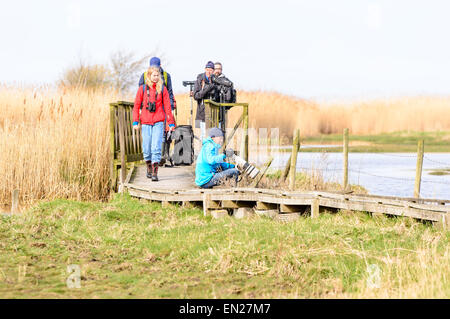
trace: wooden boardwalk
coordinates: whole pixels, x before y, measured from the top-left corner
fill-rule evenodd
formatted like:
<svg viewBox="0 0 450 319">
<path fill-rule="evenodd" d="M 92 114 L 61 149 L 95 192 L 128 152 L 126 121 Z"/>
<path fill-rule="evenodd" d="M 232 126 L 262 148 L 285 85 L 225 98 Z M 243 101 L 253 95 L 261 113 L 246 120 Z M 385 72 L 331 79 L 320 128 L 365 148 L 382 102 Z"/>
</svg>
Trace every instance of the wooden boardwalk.
<svg viewBox="0 0 450 319">
<path fill-rule="evenodd" d="M 289 220 L 296 219 L 303 215 L 315 218 L 320 212 L 321 208 L 350 210 L 355 211 L 364 211 L 374 214 L 383 214 L 410 217 L 435 222 L 447 229 L 450 225 L 450 200 L 395 197 L 370 195 L 359 195 L 312 191 L 305 192 L 277 190 L 254 188 L 227 188 L 201 189 L 194 184 L 194 166 L 161 167 L 159 171 L 159 182 L 153 182 L 146 177 L 146 167 L 142 165 L 134 165 L 129 172 L 122 187 L 132 196 L 143 199 L 165 203 L 178 203 L 183 205 L 192 204 L 202 206 L 206 215 L 211 213 L 214 217 L 216 212 L 225 210 L 232 212 L 240 208 L 260 214 L 267 215 L 279 220 Z"/>
</svg>

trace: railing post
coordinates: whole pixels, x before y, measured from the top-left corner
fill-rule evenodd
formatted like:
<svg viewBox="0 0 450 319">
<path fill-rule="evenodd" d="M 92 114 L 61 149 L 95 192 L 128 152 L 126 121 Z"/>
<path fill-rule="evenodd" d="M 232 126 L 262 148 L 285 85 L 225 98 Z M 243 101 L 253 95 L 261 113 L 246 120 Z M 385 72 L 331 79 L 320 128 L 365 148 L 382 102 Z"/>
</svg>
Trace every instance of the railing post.
<svg viewBox="0 0 450 319">
<path fill-rule="evenodd" d="M 119 145 L 120 149 L 121 169 L 121 185 L 125 182 L 127 170 L 126 169 L 126 159 L 125 134 L 125 122 L 124 124 L 125 118 L 124 109 L 123 105 L 119 104 L 118 112 L 119 128 Z M 122 186 L 122 191 L 123 189 L 123 184 Z"/>
<path fill-rule="evenodd" d="M 248 162 L 249 154 L 249 138 L 248 134 L 249 122 L 248 105 L 244 106 L 243 107 L 243 116 L 244 142 L 244 154 L 243 158 Z"/>
<path fill-rule="evenodd" d="M 293 143 L 291 159 L 290 172 L 289 190 L 294 190 L 295 186 L 296 167 L 297 161 L 298 150 L 300 145 L 299 138 L 299 128 L 294 131 Z"/>
<path fill-rule="evenodd" d="M 283 182 L 284 182 L 289 174 L 290 169 L 291 165 L 291 163 L 292 153 L 291 153 L 287 161 L 281 177 Z"/>
<path fill-rule="evenodd" d="M 416 173 L 415 182 L 414 195 L 415 199 L 420 197 L 420 193 L 421 179 L 423 163 L 424 149 L 424 140 L 419 140 L 418 143 L 417 156 Z"/>
<path fill-rule="evenodd" d="M 115 115 L 116 105 L 112 103 L 110 105 L 110 162 L 111 160 L 110 167 L 110 188 L 112 192 L 115 189 L 116 185 L 116 177 L 117 175 L 115 161 Z"/>
<path fill-rule="evenodd" d="M 343 135 L 343 189 L 346 190 L 348 186 L 348 151 L 349 133 L 349 129 L 345 127 Z"/>
<path fill-rule="evenodd" d="M 18 210 L 19 204 L 19 191 L 18 189 L 14 189 L 12 192 L 12 201 L 11 210 L 11 214 L 15 214 L 18 213 L 19 209 Z"/>
</svg>

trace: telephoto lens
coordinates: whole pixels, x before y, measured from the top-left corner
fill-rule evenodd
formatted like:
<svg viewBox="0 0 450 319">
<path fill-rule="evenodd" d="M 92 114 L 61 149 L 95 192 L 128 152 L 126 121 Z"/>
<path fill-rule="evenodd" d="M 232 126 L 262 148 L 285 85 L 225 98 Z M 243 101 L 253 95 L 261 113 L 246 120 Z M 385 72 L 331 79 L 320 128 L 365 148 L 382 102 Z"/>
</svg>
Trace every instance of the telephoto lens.
<svg viewBox="0 0 450 319">
<path fill-rule="evenodd" d="M 254 166 L 246 161 L 244 159 L 237 155 L 233 155 L 232 159 L 236 162 L 236 165 L 239 170 L 248 176 L 253 179 L 259 174 L 259 169 Z"/>
</svg>

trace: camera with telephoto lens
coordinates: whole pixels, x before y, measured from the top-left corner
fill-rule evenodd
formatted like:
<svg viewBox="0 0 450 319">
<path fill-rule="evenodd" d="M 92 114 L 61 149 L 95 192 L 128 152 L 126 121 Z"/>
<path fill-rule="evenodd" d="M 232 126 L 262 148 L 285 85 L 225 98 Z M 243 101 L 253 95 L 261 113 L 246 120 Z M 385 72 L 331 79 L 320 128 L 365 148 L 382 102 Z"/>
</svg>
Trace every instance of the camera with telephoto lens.
<svg viewBox="0 0 450 319">
<path fill-rule="evenodd" d="M 226 157 L 227 157 L 234 161 L 238 170 L 248 176 L 252 179 L 256 178 L 256 176 L 260 173 L 259 169 L 254 166 L 246 161 L 242 158 L 240 156 L 236 155 L 232 149 L 227 149 L 225 152 Z"/>
</svg>

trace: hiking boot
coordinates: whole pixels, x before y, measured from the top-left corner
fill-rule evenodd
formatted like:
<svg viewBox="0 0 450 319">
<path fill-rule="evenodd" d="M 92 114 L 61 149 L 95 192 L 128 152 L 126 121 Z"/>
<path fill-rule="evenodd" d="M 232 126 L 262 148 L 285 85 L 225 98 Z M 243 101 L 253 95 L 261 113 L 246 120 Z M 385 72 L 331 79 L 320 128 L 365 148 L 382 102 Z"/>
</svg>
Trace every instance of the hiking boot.
<svg viewBox="0 0 450 319">
<path fill-rule="evenodd" d="M 152 166 L 152 181 L 158 181 L 158 176 L 157 178 L 159 163 L 153 163 Z"/>
<path fill-rule="evenodd" d="M 147 178 L 152 178 L 152 166 L 151 161 L 146 161 L 147 169 L 147 175 L 146 173 Z"/>
</svg>

